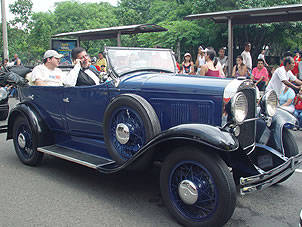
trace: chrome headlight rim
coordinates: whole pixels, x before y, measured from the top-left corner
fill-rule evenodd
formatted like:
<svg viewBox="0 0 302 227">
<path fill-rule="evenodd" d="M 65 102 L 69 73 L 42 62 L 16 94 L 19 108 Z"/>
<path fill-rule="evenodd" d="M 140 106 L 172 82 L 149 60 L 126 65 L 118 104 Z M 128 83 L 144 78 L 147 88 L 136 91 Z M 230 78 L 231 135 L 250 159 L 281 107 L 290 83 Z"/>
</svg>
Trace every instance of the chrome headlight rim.
<svg viewBox="0 0 302 227">
<path fill-rule="evenodd" d="M 246 97 L 243 92 L 237 92 L 231 100 L 231 110 L 233 119 L 235 122 L 235 123 L 239 125 L 243 124 L 243 123 L 247 116 L 248 112 L 248 102 Z M 236 111 L 243 111 L 241 114 Z M 238 109 L 239 106 L 242 109 Z M 241 105 L 238 105 L 239 104 Z M 242 105 L 243 104 L 245 105 Z"/>
<path fill-rule="evenodd" d="M 274 116 L 277 110 L 278 102 L 278 100 L 276 92 L 273 90 L 268 90 L 264 95 L 261 101 L 261 108 L 262 110 L 267 116 L 272 117 Z"/>
</svg>

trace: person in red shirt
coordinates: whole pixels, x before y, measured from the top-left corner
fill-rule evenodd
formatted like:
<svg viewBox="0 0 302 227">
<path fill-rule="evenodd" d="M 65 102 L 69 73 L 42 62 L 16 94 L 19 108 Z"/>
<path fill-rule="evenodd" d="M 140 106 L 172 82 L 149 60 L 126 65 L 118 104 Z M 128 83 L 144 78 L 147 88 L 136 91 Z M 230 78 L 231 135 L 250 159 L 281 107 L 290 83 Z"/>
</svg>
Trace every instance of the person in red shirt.
<svg viewBox="0 0 302 227">
<path fill-rule="evenodd" d="M 300 88 L 299 92 L 296 96 L 294 100 L 295 109 L 294 114 L 298 119 L 299 121 L 299 128 L 302 129 L 302 88 Z"/>
<path fill-rule="evenodd" d="M 298 56 L 294 56 L 296 57 L 296 60 L 295 59 L 294 57 L 294 64 L 295 64 L 293 69 L 291 70 L 293 74 L 293 75 L 297 76 L 299 74 L 298 61 L 296 61 L 298 58 L 297 57 Z M 292 56 L 291 52 L 286 52 L 284 56 L 284 58 L 288 56 Z M 280 66 L 280 67 L 284 65 L 283 62 L 283 61 L 282 59 Z"/>
<path fill-rule="evenodd" d="M 264 60 L 262 59 L 258 59 L 257 62 L 257 67 L 256 67 L 252 70 L 252 74 L 251 78 L 255 83 L 255 84 L 259 89 L 260 91 L 264 91 L 265 89 L 265 87 L 268 81 L 268 72 L 266 68 L 265 66 L 264 68 Z"/>
<path fill-rule="evenodd" d="M 301 59 L 300 52 L 297 51 L 295 57 L 294 56 L 294 61 L 298 63 L 299 61 L 300 63 Z"/>
</svg>

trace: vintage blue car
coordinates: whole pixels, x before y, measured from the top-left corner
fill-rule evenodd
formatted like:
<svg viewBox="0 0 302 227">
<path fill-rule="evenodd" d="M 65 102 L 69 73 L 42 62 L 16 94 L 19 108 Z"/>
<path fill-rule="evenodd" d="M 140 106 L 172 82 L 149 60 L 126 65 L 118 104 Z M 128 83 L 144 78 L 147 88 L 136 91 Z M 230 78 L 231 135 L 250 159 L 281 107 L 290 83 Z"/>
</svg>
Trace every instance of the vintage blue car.
<svg viewBox="0 0 302 227">
<path fill-rule="evenodd" d="M 50 87 L 28 86 L 19 87 L 20 103 L 10 112 L 7 131 L 7 139 L 13 139 L 17 155 L 24 164 L 34 166 L 40 163 L 44 154 L 51 155 L 93 168 L 105 174 L 111 174 L 120 171 L 148 170 L 154 163 L 160 164 L 160 188 L 163 200 L 167 208 L 177 221 L 186 226 L 221 226 L 229 220 L 235 210 L 237 193 L 236 185 L 242 195 L 253 192 L 284 181 L 291 176 L 302 161 L 302 157 L 293 136 L 288 128 L 296 126 L 297 119 L 287 112 L 276 107 L 278 103 L 275 91 L 269 91 L 259 100 L 257 89 L 252 81 L 243 79 L 228 79 L 183 75 L 177 74 L 175 58 L 172 51 L 168 49 L 157 49 L 106 47 L 105 52 L 108 64 L 108 73 L 102 76 L 102 84 L 94 86 L 66 87 Z"/>
</svg>

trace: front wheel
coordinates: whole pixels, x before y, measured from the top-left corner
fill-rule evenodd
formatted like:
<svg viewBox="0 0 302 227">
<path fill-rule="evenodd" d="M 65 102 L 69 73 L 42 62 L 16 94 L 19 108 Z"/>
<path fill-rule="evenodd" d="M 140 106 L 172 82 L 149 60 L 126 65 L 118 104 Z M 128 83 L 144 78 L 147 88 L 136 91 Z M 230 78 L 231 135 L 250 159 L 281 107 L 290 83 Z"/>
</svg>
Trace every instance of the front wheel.
<svg viewBox="0 0 302 227">
<path fill-rule="evenodd" d="M 21 162 L 22 162 L 27 165 L 34 166 L 38 165 L 42 160 L 43 156 L 43 153 L 37 151 L 37 140 L 36 136 L 35 136 L 31 126 L 26 118 L 19 116 L 15 121 L 13 127 L 13 140 L 16 153 Z"/>
<path fill-rule="evenodd" d="M 160 175 L 160 187 L 163 200 L 171 214 L 182 224 L 186 226 L 221 226 L 225 224 L 233 214 L 236 204 L 236 190 L 233 178 L 226 164 L 219 156 L 211 154 L 207 154 L 194 147 L 182 147 L 169 154 L 163 164 Z"/>
</svg>

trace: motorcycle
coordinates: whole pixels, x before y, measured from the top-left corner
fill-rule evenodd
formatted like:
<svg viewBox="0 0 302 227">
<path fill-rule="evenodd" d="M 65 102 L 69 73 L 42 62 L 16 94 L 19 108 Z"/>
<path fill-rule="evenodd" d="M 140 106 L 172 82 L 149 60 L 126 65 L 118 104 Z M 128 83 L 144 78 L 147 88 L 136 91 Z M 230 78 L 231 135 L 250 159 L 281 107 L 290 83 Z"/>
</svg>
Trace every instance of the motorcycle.
<svg viewBox="0 0 302 227">
<path fill-rule="evenodd" d="M 9 106 L 8 102 L 9 94 L 9 89 L 14 87 L 15 88 L 18 86 L 26 86 L 28 81 L 24 78 L 27 73 L 31 71 L 32 70 L 23 66 L 13 67 L 8 68 L 4 66 L 3 65 L 0 71 L 0 121 L 4 121 L 8 117 L 9 111 Z"/>
</svg>

